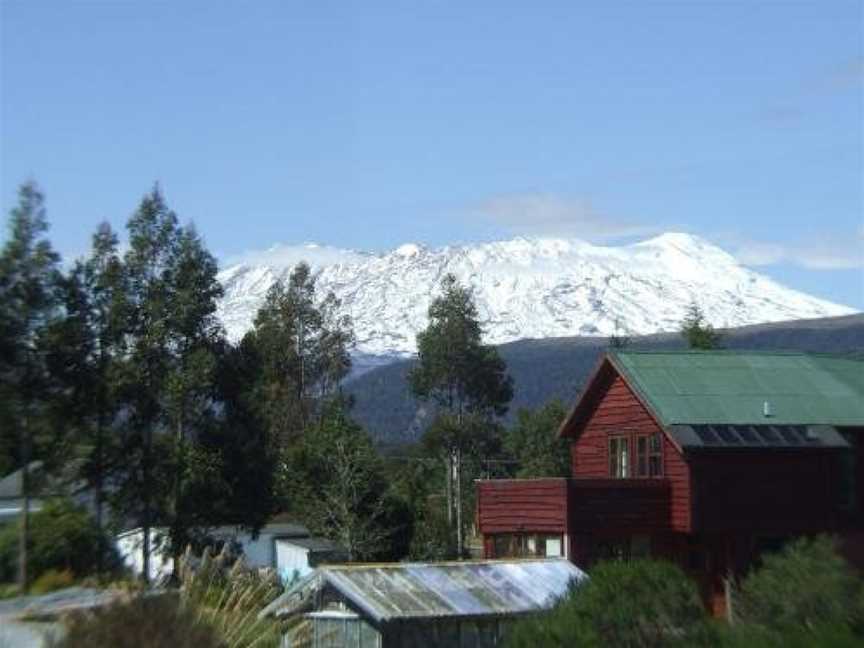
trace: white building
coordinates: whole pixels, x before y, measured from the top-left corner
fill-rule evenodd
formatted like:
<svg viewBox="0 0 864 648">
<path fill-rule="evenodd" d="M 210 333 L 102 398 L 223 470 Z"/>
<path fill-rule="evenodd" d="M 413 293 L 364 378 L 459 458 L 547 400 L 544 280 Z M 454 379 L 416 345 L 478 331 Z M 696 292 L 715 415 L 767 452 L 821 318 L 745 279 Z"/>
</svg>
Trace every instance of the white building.
<svg viewBox="0 0 864 648">
<path fill-rule="evenodd" d="M 323 562 L 344 559 L 344 553 L 337 545 L 325 539 L 311 536 L 307 528 L 299 524 L 274 522 L 263 526 L 256 538 L 246 531 L 230 526 L 219 527 L 209 530 L 207 535 L 215 541 L 232 543 L 243 556 L 247 565 L 254 568 L 271 568 L 276 570 L 282 579 L 288 582 L 309 573 L 314 567 Z M 151 533 L 150 578 L 153 583 L 172 574 L 172 558 L 167 550 L 167 528 L 153 528 Z M 137 576 L 143 572 L 143 531 L 139 527 L 118 535 L 115 543 L 125 565 Z"/>
</svg>

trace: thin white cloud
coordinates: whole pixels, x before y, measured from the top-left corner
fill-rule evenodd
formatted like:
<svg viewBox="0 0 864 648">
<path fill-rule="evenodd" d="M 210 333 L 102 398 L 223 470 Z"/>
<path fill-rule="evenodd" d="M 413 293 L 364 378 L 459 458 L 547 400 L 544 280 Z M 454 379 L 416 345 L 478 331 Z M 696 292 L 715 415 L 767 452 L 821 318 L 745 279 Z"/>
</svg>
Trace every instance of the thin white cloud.
<svg viewBox="0 0 864 648">
<path fill-rule="evenodd" d="M 474 207 L 471 212 L 505 229 L 512 234 L 529 235 L 567 236 L 590 240 L 602 240 L 657 233 L 657 228 L 618 218 L 596 210 L 589 200 L 545 193 L 523 193 L 494 196 Z"/>
<path fill-rule="evenodd" d="M 278 268 L 292 268 L 302 261 L 314 268 L 337 264 L 355 263 L 369 258 L 366 253 L 309 243 L 301 245 L 292 245 L 278 244 L 264 250 L 251 250 L 238 254 L 225 257 L 220 265 L 225 268 L 236 265 L 261 265 Z"/>
<path fill-rule="evenodd" d="M 742 264 L 753 266 L 764 266 L 788 263 L 812 270 L 843 270 L 864 268 L 864 224 L 848 236 L 832 235 L 824 235 L 811 241 L 790 244 L 747 241 L 740 242 L 735 245 L 735 255 Z"/>
</svg>

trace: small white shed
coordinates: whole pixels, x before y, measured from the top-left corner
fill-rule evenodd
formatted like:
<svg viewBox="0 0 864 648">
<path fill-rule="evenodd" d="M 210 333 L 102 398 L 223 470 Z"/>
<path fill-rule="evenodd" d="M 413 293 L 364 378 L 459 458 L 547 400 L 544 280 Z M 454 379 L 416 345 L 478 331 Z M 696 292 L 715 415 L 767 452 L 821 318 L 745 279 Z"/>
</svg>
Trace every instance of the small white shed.
<svg viewBox="0 0 864 648">
<path fill-rule="evenodd" d="M 318 566 L 322 564 L 345 561 L 348 557 L 346 551 L 338 544 L 324 538 L 316 537 L 308 537 L 306 538 L 278 538 L 275 543 L 276 551 L 276 568 L 281 578 L 287 583 L 292 583 L 306 576 Z"/>
</svg>

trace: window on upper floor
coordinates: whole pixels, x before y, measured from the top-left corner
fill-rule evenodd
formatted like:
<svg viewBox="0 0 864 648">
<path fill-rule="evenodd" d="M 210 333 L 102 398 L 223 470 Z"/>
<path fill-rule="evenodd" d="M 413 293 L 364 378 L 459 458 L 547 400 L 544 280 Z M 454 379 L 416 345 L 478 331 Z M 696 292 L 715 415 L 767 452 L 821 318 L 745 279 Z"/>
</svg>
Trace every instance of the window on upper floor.
<svg viewBox="0 0 864 648">
<path fill-rule="evenodd" d="M 660 478 L 663 473 L 662 448 L 662 438 L 660 433 L 649 435 L 630 433 L 632 434 L 614 434 L 609 437 L 609 476 L 615 478 Z"/>
<path fill-rule="evenodd" d="M 635 476 L 643 478 L 653 478 L 662 476 L 662 441 L 660 433 L 656 433 L 652 435 L 640 435 L 636 436 L 636 467 Z"/>
<path fill-rule="evenodd" d="M 626 436 L 613 436 L 609 438 L 609 473 L 611 477 L 618 478 L 627 478 L 631 476 L 630 459 L 630 439 Z"/>
</svg>

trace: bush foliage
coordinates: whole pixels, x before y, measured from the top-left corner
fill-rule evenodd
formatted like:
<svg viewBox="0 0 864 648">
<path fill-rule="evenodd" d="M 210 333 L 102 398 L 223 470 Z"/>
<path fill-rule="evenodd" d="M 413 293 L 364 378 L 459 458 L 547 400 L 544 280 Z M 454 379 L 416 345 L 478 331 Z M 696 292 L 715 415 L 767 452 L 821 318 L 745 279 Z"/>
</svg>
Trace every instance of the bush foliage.
<svg viewBox="0 0 864 648">
<path fill-rule="evenodd" d="M 75 577 L 71 571 L 67 570 L 60 571 L 55 569 L 49 569 L 41 574 L 32 584 L 30 588 L 30 593 L 38 595 L 69 587 L 75 584 Z"/>
<path fill-rule="evenodd" d="M 105 534 L 100 531 L 86 510 L 64 499 L 48 500 L 42 509 L 32 514 L 30 520 L 29 573 L 37 578 L 48 570 L 68 571 L 77 578 L 96 572 L 100 550 L 105 552 L 104 567 L 116 567 L 119 561 L 112 544 Z M 13 523 L 0 530 L 0 581 L 14 581 L 17 573 L 19 543 L 19 523 Z"/>
<path fill-rule="evenodd" d="M 96 646 L 110 646 L 114 648 L 161 648 L 168 645 L 177 648 L 220 648 L 224 645 L 217 631 L 191 607 L 179 604 L 177 595 L 161 595 L 157 596 L 134 596 L 93 613 L 72 615 L 66 622 L 67 633 L 59 644 L 60 648 L 90 648 Z"/>
<path fill-rule="evenodd" d="M 736 618 L 743 623 L 782 633 L 791 629 L 801 632 L 823 631 L 827 628 L 861 628 L 864 623 L 864 591 L 861 580 L 836 550 L 834 541 L 830 537 L 821 536 L 814 538 L 801 538 L 790 543 L 780 552 L 766 555 L 762 566 L 745 579 L 741 586 L 735 605 Z"/>
<path fill-rule="evenodd" d="M 600 563 L 591 570 L 589 579 L 576 587 L 549 612 L 516 624 L 508 638 L 508 647 L 601 646 L 605 648 L 625 647 L 694 646 L 736 648 L 762 647 L 767 648 L 844 648 L 864 645 L 864 582 L 838 553 L 832 538 L 822 537 L 797 539 L 777 553 L 764 556 L 761 566 L 744 579 L 733 598 L 734 624 L 709 618 L 692 583 L 678 568 L 664 562 L 644 561 Z"/>
<path fill-rule="evenodd" d="M 511 648 L 583 646 L 663 646 L 673 640 L 687 643 L 697 638 L 703 630 L 705 614 L 695 586 L 678 567 L 662 561 L 637 560 L 630 562 L 603 562 L 592 569 L 590 578 L 578 585 L 548 614 L 516 624 L 507 642 Z"/>
</svg>

